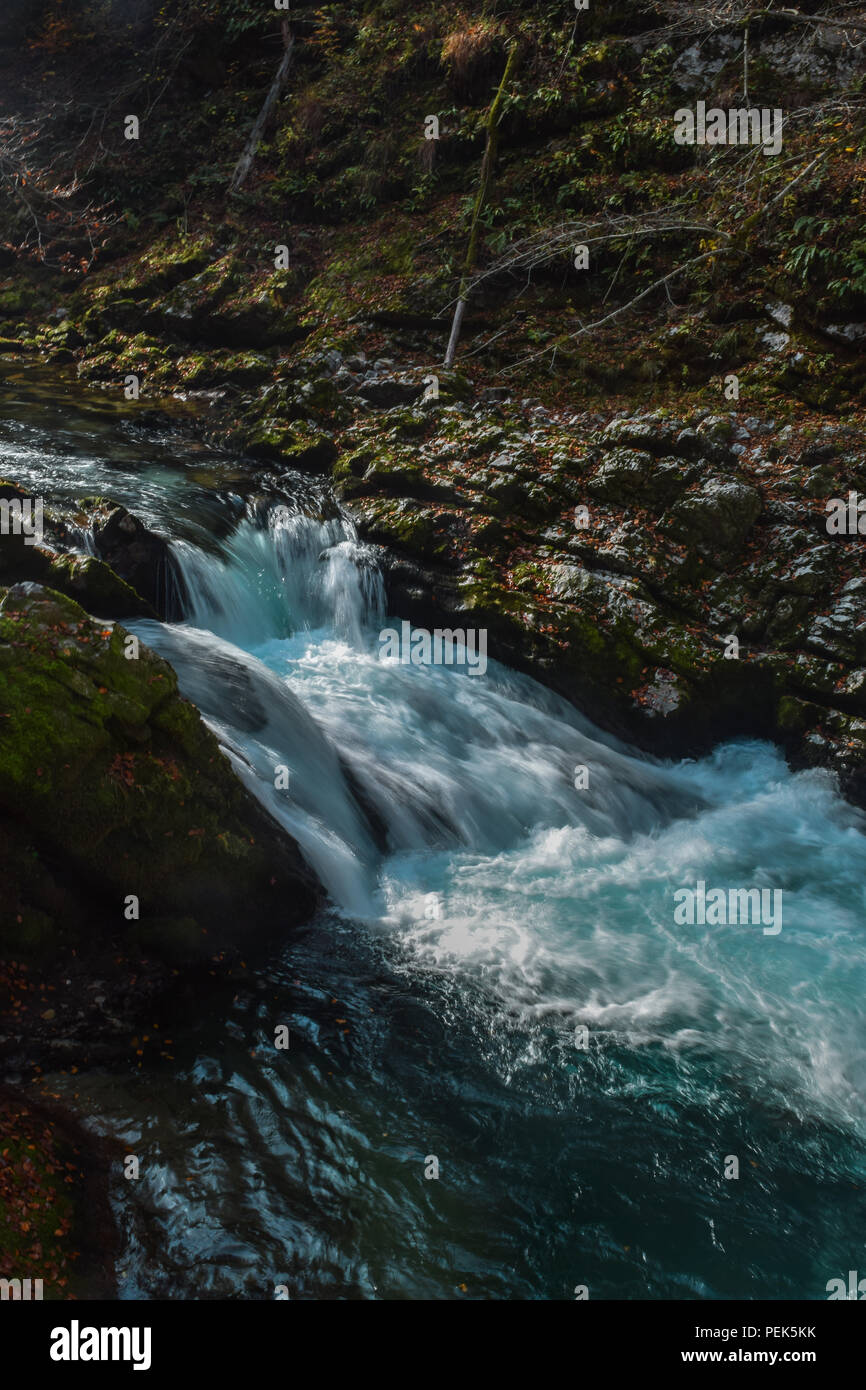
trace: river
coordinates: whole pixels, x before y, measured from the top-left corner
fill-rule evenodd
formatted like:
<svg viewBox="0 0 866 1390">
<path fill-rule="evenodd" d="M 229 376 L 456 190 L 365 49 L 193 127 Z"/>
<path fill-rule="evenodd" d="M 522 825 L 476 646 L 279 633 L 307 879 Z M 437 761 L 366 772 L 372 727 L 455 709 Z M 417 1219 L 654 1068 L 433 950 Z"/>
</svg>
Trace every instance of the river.
<svg viewBox="0 0 866 1390">
<path fill-rule="evenodd" d="M 485 675 L 380 659 L 378 633 L 403 615 L 388 615 L 377 562 L 323 488 L 297 476 L 245 503 L 243 462 L 147 425 L 132 426 L 113 408 L 24 372 L 4 383 L 0 473 L 52 501 L 106 493 L 170 538 L 183 580 L 183 620 L 128 625 L 170 660 L 245 782 L 296 839 L 328 890 L 332 905 L 244 978 L 172 1025 L 171 1055 L 146 1066 L 46 1078 L 94 1130 L 118 1138 L 140 1161 L 140 1178 L 127 1182 L 118 1164 L 112 1197 L 122 1234 L 122 1298 L 273 1298 L 279 1285 L 294 1299 L 572 1299 L 582 1285 L 597 1299 L 825 1299 L 827 1281 L 860 1266 L 866 1202 L 866 1043 L 861 1022 L 866 980 L 866 823 L 822 772 L 792 774 L 775 748 L 758 742 L 727 743 L 702 761 L 658 762 L 600 731 L 556 695 L 491 659 Z M 676 925 L 674 891 L 698 884 L 782 890 L 783 930 L 769 935 L 757 925 Z M 289 1049 L 273 1046 L 277 1026 L 289 1026 Z M 589 786 L 575 788 L 575 767 L 588 768 Z"/>
</svg>

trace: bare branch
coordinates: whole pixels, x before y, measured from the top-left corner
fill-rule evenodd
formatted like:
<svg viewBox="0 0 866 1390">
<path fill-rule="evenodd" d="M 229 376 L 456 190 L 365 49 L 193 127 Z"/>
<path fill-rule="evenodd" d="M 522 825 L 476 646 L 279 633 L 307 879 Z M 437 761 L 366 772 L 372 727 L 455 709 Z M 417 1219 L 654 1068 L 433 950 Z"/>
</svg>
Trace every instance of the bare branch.
<svg viewBox="0 0 866 1390">
<path fill-rule="evenodd" d="M 673 279 L 695 266 L 712 258 L 731 252 L 737 248 L 730 246 L 714 249 L 691 258 L 655 281 L 626 303 L 618 307 L 600 319 L 582 327 L 574 333 L 566 335 L 565 341 L 575 341 L 586 335 L 595 331 L 614 319 L 629 311 L 655 291 L 666 286 Z M 545 348 L 526 356 L 505 369 L 507 375 L 526 364 L 544 356 L 549 349 Z"/>
</svg>

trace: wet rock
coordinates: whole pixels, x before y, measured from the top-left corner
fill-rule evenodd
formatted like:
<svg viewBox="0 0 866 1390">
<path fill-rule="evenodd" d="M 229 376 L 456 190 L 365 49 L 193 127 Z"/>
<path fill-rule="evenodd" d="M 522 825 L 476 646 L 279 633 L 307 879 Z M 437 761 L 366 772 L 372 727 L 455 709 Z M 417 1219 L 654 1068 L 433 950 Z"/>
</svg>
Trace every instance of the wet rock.
<svg viewBox="0 0 866 1390">
<path fill-rule="evenodd" d="M 179 695 L 174 669 L 142 643 L 132 659 L 125 629 L 94 622 L 75 602 L 41 586 L 26 583 L 7 590 L 0 609 L 0 703 L 5 715 L 0 743 L 0 830 L 21 847 L 20 867 L 5 884 L 0 916 L 0 954 L 77 943 L 81 951 L 99 948 L 100 932 L 123 928 L 126 938 L 167 958 L 185 961 L 208 956 L 223 945 L 303 920 L 316 905 L 319 889 L 296 848 L 244 789 L 193 705 Z M 138 916 L 124 916 L 132 895 L 138 899 Z"/>
<path fill-rule="evenodd" d="M 106 564 L 96 557 L 67 554 L 55 556 L 44 576 L 44 584 L 76 600 L 91 615 L 107 618 L 159 617 L 157 610 L 124 581 Z"/>
<path fill-rule="evenodd" d="M 0 583 L 32 582 L 43 583 L 81 603 L 89 613 L 106 618 L 158 616 L 155 608 L 99 558 L 83 555 L 61 554 L 46 544 L 30 544 L 25 536 L 13 533 L 0 536 Z M 0 481 L 0 499 L 25 501 L 30 494 L 8 481 Z M 47 513 L 44 518 L 45 529 L 63 537 L 67 529 L 62 520 Z"/>
<path fill-rule="evenodd" d="M 179 616 L 182 609 L 183 583 L 166 539 L 150 529 L 137 517 L 123 506 L 103 498 L 79 499 L 79 505 L 87 515 L 97 554 L 161 616 L 172 619 Z"/>
</svg>

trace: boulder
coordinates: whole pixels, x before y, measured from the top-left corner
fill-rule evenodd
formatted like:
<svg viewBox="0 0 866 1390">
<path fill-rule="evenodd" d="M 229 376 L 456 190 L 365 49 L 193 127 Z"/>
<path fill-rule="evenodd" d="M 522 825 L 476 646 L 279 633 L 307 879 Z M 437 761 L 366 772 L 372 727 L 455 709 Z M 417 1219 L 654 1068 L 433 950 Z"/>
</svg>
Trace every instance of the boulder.
<svg viewBox="0 0 866 1390">
<path fill-rule="evenodd" d="M 180 616 L 183 600 L 182 578 L 172 556 L 167 540 L 150 529 L 137 517 L 123 506 L 104 498 L 79 499 L 78 504 L 88 517 L 96 553 L 162 617 L 173 618 Z"/>
<path fill-rule="evenodd" d="M 412 404 L 422 399 L 425 388 L 420 384 L 403 382 L 389 378 L 381 378 L 360 384 L 355 394 L 371 406 L 381 409 L 385 409 Z"/>
<path fill-rule="evenodd" d="M 728 561 L 736 557 L 742 549 L 762 509 L 761 497 L 757 489 L 744 482 L 711 476 L 705 479 L 699 489 L 680 498 L 662 519 L 663 529 L 674 538 L 682 541 L 710 560 Z"/>
<path fill-rule="evenodd" d="M 587 486 L 589 493 L 615 505 L 638 504 L 649 508 L 659 514 L 683 491 L 696 470 L 676 457 L 659 458 L 645 451 L 622 447 L 613 449 L 605 457 Z"/>
<path fill-rule="evenodd" d="M 294 844 L 243 787 L 195 707 L 180 695 L 174 668 L 141 643 L 138 647 L 122 627 L 94 621 L 73 600 L 29 582 L 6 590 L 0 604 L 0 841 L 6 847 L 3 903 L 0 907 L 0 955 L 74 944 L 83 952 L 105 945 L 101 934 L 123 929 L 124 938 L 173 961 L 196 960 L 257 933 L 278 935 L 313 912 L 321 891 Z"/>
<path fill-rule="evenodd" d="M 45 544 L 29 544 L 23 534 L 0 535 L 0 583 L 8 585 L 17 582 L 40 582 L 79 601 L 89 613 L 108 618 L 157 616 L 156 609 L 100 559 L 87 555 L 60 554 Z M 29 495 L 16 485 L 0 479 L 0 499 L 24 499 Z M 66 534 L 65 524 L 57 518 L 46 514 L 45 526 L 61 536 Z"/>
</svg>

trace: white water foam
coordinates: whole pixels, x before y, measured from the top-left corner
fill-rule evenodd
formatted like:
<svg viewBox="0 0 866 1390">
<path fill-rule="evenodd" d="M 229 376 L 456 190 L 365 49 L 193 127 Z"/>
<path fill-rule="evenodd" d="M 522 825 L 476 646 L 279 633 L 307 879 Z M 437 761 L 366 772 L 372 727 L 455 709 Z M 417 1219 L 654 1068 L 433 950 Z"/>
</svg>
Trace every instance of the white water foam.
<svg viewBox="0 0 866 1390">
<path fill-rule="evenodd" d="M 864 817 L 841 800 L 826 773 L 790 774 L 776 750 L 756 743 L 729 745 L 703 761 L 663 766 L 601 734 L 557 696 L 491 662 L 487 677 L 472 679 L 450 668 L 418 668 L 377 660 L 376 625 L 382 621 L 381 587 L 367 555 L 339 524 L 296 519 L 265 530 L 243 521 L 220 558 L 182 545 L 177 551 L 192 599 L 191 628 L 138 623 L 142 635 L 174 662 L 184 691 L 202 707 L 247 783 L 296 838 L 340 907 L 400 941 L 413 967 L 460 973 L 528 1024 L 587 1025 L 598 1040 L 664 1048 L 679 1056 L 722 1055 L 736 1084 L 771 1095 L 786 1107 L 824 1110 L 840 1121 L 863 1124 L 866 1053 L 859 1018 L 866 979 Z M 783 891 L 784 925 L 778 937 L 764 936 L 759 926 L 675 926 L 673 892 L 700 880 L 723 887 L 774 887 Z M 387 853 L 380 857 L 362 807 L 371 808 L 388 835 Z M 289 796 L 272 787 L 276 762 L 292 769 Z M 576 764 L 589 767 L 589 788 L 578 792 L 572 783 Z"/>
</svg>

